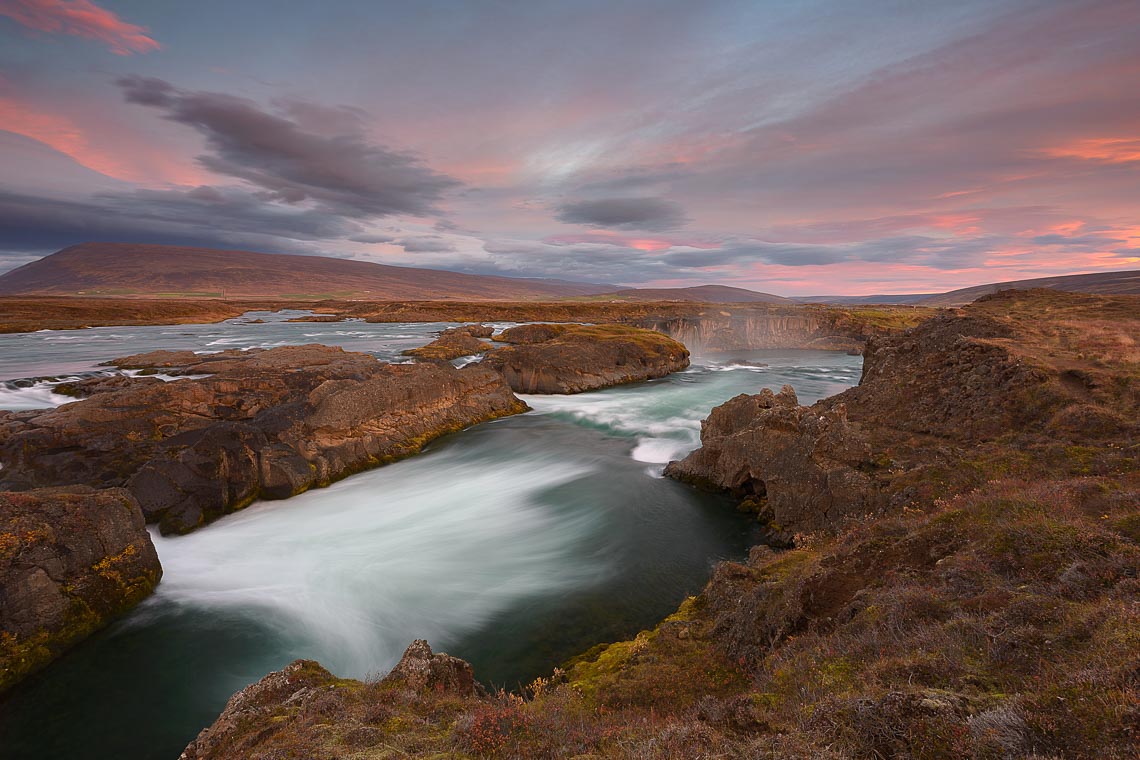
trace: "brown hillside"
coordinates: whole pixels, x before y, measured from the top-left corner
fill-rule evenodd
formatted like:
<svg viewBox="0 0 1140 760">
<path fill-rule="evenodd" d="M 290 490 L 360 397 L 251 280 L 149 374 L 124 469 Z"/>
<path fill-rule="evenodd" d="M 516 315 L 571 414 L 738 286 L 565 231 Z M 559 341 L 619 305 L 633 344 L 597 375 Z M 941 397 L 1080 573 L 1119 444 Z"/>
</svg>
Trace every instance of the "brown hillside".
<svg viewBox="0 0 1140 760">
<path fill-rule="evenodd" d="M 595 293 L 613 288 L 606 285 L 474 275 L 438 270 L 399 267 L 337 258 L 139 244 L 87 243 L 67 248 L 0 276 L 0 295 L 24 295 L 216 298 L 276 298 L 310 300 L 326 298 L 383 300 L 480 299 L 512 299 L 555 298 Z"/>
</svg>

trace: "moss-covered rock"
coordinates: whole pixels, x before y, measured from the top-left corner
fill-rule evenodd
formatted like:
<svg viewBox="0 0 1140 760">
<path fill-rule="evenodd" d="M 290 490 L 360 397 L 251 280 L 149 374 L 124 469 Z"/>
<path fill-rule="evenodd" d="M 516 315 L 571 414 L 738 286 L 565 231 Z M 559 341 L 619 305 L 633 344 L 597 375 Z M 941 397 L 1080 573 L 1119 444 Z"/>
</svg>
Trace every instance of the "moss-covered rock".
<svg viewBox="0 0 1140 760">
<path fill-rule="evenodd" d="M 84 487 L 64 489 L 44 489 L 15 493 L 0 493 L 0 692 L 51 661 L 72 645 L 150 595 L 163 573 L 138 505 L 126 489 L 96 490 Z"/>
</svg>

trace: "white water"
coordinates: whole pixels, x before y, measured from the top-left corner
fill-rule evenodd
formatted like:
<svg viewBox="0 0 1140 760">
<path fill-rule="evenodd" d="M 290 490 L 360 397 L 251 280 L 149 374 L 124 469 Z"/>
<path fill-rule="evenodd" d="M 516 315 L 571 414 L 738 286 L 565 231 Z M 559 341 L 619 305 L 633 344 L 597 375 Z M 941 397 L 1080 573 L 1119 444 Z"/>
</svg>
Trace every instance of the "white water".
<svg viewBox="0 0 1140 760">
<path fill-rule="evenodd" d="M 183 538 L 154 537 L 166 576 L 150 606 L 159 612 L 169 602 L 205 610 L 232 610 L 257 617 L 300 650 L 319 652 L 322 662 L 336 673 L 359 676 L 388 669 L 411 640 L 423 637 L 443 647 L 522 600 L 556 594 L 597 581 L 606 564 L 582 565 L 577 545 L 601 525 L 597 512 L 557 513 L 535 504 L 536 494 L 586 473 L 586 467 L 541 455 L 527 456 L 492 469 L 445 452 L 356 478 L 279 503 L 260 504 Z"/>
</svg>

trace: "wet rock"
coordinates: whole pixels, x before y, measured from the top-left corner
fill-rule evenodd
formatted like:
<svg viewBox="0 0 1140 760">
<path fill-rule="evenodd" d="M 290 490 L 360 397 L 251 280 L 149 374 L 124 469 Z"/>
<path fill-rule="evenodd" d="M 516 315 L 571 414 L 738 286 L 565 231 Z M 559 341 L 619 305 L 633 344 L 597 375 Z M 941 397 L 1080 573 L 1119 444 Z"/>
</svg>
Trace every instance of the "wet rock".
<svg viewBox="0 0 1140 760">
<path fill-rule="evenodd" d="M 125 489 L 96 490 L 85 486 L 0 494 L 0 692 L 41 667 L 80 640 L 137 604 L 152 591 L 163 573 L 138 505 Z"/>
</svg>

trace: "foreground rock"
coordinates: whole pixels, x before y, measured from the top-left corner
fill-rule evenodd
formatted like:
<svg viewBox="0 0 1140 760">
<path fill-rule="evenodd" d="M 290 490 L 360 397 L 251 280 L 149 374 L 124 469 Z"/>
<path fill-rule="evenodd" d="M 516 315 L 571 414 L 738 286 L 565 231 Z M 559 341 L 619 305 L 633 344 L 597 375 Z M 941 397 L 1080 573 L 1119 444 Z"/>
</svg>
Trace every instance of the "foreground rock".
<svg viewBox="0 0 1140 760">
<path fill-rule="evenodd" d="M 127 490 L 75 487 L 0 494 L 0 692 L 52 660 L 64 650 L 137 604 L 151 592 L 163 573 L 138 505 Z"/>
<path fill-rule="evenodd" d="M 370 356 L 317 345 L 205 355 L 159 352 L 118 361 L 124 367 L 160 368 L 172 374 L 210 376 L 164 383 L 149 378 L 50 410 L 0 414 L 0 487 L 16 490 L 70 484 L 124 487 L 138 500 L 148 521 L 158 522 L 163 533 L 183 533 L 259 499 L 280 499 L 418 451 L 428 440 L 479 422 L 526 410 L 497 373 L 477 365 L 459 370 L 445 364 L 389 365 Z"/>
<path fill-rule="evenodd" d="M 546 393 L 569 394 L 661 377 L 689 366 L 689 352 L 681 343 L 654 331 L 620 325 L 582 325 L 544 324 L 540 325 L 524 325 L 506 330 L 496 338 L 502 342 L 517 344 L 494 350 L 484 359 L 483 364 L 500 371 L 512 389 L 521 393 Z"/>
<path fill-rule="evenodd" d="M 227 760 L 231 758 L 322 757 L 342 757 L 354 749 L 384 746 L 386 732 L 381 724 L 429 700 L 437 706 L 445 700 L 456 706 L 474 703 L 482 693 L 468 662 L 442 653 L 433 653 L 427 641 L 417 640 L 407 649 L 398 665 L 383 680 L 372 684 L 337 678 L 314 661 L 298 660 L 235 694 L 214 724 L 203 730 L 181 755 L 181 760 Z M 300 715 L 324 715 L 323 722 L 299 735 L 291 720 Z"/>
</svg>

